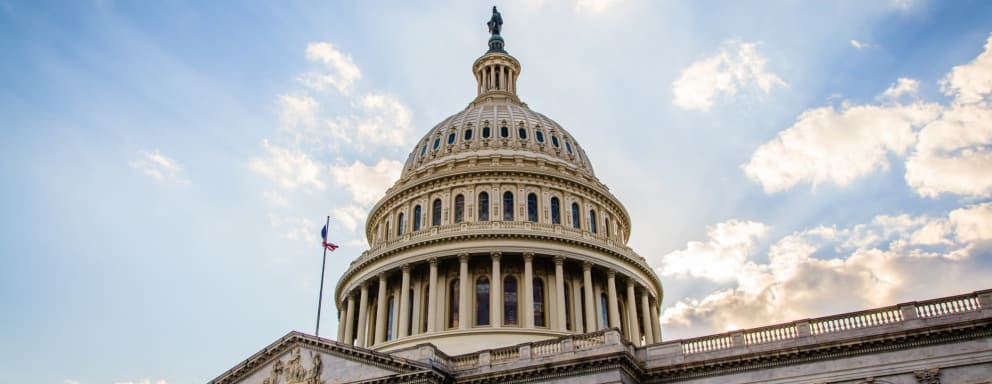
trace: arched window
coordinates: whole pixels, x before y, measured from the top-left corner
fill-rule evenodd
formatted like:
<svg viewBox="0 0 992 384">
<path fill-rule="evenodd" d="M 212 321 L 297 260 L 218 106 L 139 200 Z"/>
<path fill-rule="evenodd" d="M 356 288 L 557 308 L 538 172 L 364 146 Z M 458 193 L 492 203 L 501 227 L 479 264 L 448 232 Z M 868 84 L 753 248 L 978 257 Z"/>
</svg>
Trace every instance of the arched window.
<svg viewBox="0 0 992 384">
<path fill-rule="evenodd" d="M 609 237 L 610 235 L 610 222 L 609 217 L 604 217 L 604 232 L 605 236 Z"/>
<path fill-rule="evenodd" d="M 564 304 L 565 312 L 566 330 L 573 330 L 572 317 L 572 300 L 570 286 L 566 281 L 564 284 L 564 296 L 565 300 Z"/>
<path fill-rule="evenodd" d="M 546 327 L 545 316 L 545 293 L 543 280 L 535 277 L 533 280 L 533 294 L 534 316 L 534 325 L 538 327 Z"/>
<path fill-rule="evenodd" d="M 509 132 L 508 127 L 504 126 L 501 126 L 500 129 L 500 136 L 503 138 L 508 138 L 509 136 Z"/>
<path fill-rule="evenodd" d="M 449 315 L 448 328 L 459 328 L 459 279 L 453 279 L 449 286 Z"/>
<path fill-rule="evenodd" d="M 590 210 L 589 213 L 589 221 L 590 231 L 593 233 L 597 233 L 597 227 L 596 214 L 594 210 Z"/>
<path fill-rule="evenodd" d="M 432 226 L 437 226 L 441 224 L 442 204 L 440 199 L 435 199 L 433 203 L 432 212 Z"/>
<path fill-rule="evenodd" d="M 527 132 L 525 128 L 521 127 L 520 127 L 518 131 L 518 135 L 520 139 L 524 140 L 527 139 Z"/>
<path fill-rule="evenodd" d="M 533 193 L 530 193 L 527 198 L 527 204 L 528 220 L 532 222 L 537 222 L 538 220 L 537 195 Z"/>
<path fill-rule="evenodd" d="M 449 135 L 447 140 L 447 144 L 450 145 L 454 143 L 456 138 L 456 134 L 453 130 Z"/>
<path fill-rule="evenodd" d="M 485 275 L 476 280 L 476 308 L 475 325 L 480 326 L 490 325 L 490 286 L 489 279 Z"/>
<path fill-rule="evenodd" d="M 455 197 L 454 218 L 454 223 L 460 223 L 464 221 L 464 196 L 460 194 Z"/>
<path fill-rule="evenodd" d="M 394 338 L 393 328 L 395 323 L 395 314 L 396 312 L 394 296 L 389 296 L 387 303 L 387 319 L 386 340 L 388 341 Z"/>
<path fill-rule="evenodd" d="M 385 240 L 387 240 L 389 239 L 390 229 L 390 224 L 387 220 L 385 227 Z"/>
<path fill-rule="evenodd" d="M 557 197 L 552 197 L 550 202 L 551 218 L 552 224 L 561 224 L 560 202 Z"/>
<path fill-rule="evenodd" d="M 421 207 L 422 206 L 418 205 L 414 207 L 413 224 L 413 231 L 415 232 L 420 230 L 421 224 Z"/>
<path fill-rule="evenodd" d="M 480 192 L 478 199 L 478 217 L 479 221 L 489 221 L 489 196 L 487 192 Z"/>
<path fill-rule="evenodd" d="M 420 332 L 423 333 L 427 332 L 428 326 L 428 312 L 433 310 L 430 305 L 431 305 L 429 294 L 430 292 L 430 283 L 425 283 L 422 292 L 422 298 L 423 306 L 421 310 L 421 328 Z"/>
<path fill-rule="evenodd" d="M 482 137 L 485 138 L 490 138 L 491 134 L 491 130 L 490 127 L 486 126 L 487 127 L 483 127 L 482 132 Z"/>
<path fill-rule="evenodd" d="M 464 132 L 464 141 L 471 141 L 472 139 L 472 133 L 473 133 L 472 129 L 466 129 Z"/>
<path fill-rule="evenodd" d="M 600 294 L 600 316 L 599 320 L 600 324 L 599 329 L 602 329 L 608 327 L 608 303 L 607 298 L 605 293 Z"/>
<path fill-rule="evenodd" d="M 503 221 L 512 221 L 514 218 L 514 200 L 512 192 L 506 191 L 503 195 Z"/>
<path fill-rule="evenodd" d="M 405 216 L 402 212 L 398 214 L 397 223 L 397 236 L 399 236 L 403 234 L 404 230 L 404 220 Z M 388 222 L 387 224 L 387 229 L 388 227 Z"/>
<path fill-rule="evenodd" d="M 577 229 L 581 228 L 579 207 L 577 203 L 572 203 L 572 226 Z"/>
<path fill-rule="evenodd" d="M 504 316 L 503 321 L 504 325 L 518 325 L 518 298 L 517 281 L 515 277 L 509 274 L 504 280 L 503 285 L 504 294 L 503 303 L 503 314 Z"/>
</svg>

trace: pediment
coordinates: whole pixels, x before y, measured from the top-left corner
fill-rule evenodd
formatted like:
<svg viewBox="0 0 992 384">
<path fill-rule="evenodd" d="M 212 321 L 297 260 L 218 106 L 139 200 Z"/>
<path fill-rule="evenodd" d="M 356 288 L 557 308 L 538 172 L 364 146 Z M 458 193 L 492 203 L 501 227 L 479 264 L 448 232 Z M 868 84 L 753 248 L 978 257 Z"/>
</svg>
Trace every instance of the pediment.
<svg viewBox="0 0 992 384">
<path fill-rule="evenodd" d="M 208 383 L 210 384 L 331 384 L 355 382 L 432 370 L 430 366 L 420 363 L 375 352 L 296 332 L 291 332 L 240 364 Z"/>
</svg>

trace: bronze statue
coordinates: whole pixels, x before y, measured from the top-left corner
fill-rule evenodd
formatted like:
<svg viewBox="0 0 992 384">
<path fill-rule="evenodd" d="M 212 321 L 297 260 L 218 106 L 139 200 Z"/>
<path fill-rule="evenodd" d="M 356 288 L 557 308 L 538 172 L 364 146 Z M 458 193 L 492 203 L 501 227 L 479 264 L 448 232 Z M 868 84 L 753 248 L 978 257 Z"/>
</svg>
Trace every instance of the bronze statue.
<svg viewBox="0 0 992 384">
<path fill-rule="evenodd" d="M 500 35 L 501 29 L 503 22 L 500 14 L 497 10 L 496 5 L 493 8 L 493 14 L 491 18 L 487 23 L 489 31 L 492 35 L 496 36 Z"/>
</svg>

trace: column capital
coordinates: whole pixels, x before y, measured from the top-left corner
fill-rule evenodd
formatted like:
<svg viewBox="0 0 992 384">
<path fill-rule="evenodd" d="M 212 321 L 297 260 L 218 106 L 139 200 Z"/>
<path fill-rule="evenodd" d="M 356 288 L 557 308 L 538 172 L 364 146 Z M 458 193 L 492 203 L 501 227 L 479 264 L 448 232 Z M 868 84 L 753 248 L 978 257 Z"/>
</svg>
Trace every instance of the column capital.
<svg viewBox="0 0 992 384">
<path fill-rule="evenodd" d="M 616 270 L 611 268 L 607 270 L 607 277 L 610 278 L 615 278 L 616 274 Z"/>
<path fill-rule="evenodd" d="M 401 268 L 404 273 L 409 273 L 411 268 L 411 265 L 408 263 L 404 264 L 403 264 Z"/>
<path fill-rule="evenodd" d="M 461 263 L 467 263 L 469 259 L 469 254 L 467 253 L 461 253 L 457 255 Z"/>
<path fill-rule="evenodd" d="M 566 258 L 564 256 L 560 255 L 556 255 L 553 259 L 556 266 L 559 265 L 563 265 L 564 262 Z"/>
<path fill-rule="evenodd" d="M 377 275 L 380 281 L 385 281 L 387 277 L 387 275 L 385 271 L 381 271 L 383 272 L 379 272 Z"/>
<path fill-rule="evenodd" d="M 592 263 L 588 261 L 584 261 L 582 265 L 584 271 L 590 271 L 592 267 Z"/>
<path fill-rule="evenodd" d="M 532 261 L 535 254 L 532 252 L 526 252 L 522 254 L 525 261 Z"/>
<path fill-rule="evenodd" d="M 494 261 L 499 261 L 501 257 L 502 253 L 501 251 L 494 251 L 490 253 L 491 257 Z"/>
<path fill-rule="evenodd" d="M 436 257 L 432 257 L 428 259 L 429 264 L 432 266 L 437 266 L 438 262 L 438 258 Z"/>
</svg>

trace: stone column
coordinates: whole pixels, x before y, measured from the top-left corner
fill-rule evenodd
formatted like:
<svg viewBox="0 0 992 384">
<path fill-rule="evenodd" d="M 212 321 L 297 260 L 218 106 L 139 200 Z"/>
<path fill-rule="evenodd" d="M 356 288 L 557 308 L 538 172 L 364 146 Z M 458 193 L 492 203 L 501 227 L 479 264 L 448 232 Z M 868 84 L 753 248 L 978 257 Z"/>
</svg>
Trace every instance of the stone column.
<svg viewBox="0 0 992 384">
<path fill-rule="evenodd" d="M 429 268 L 428 304 L 426 309 L 428 318 L 427 321 L 427 333 L 432 333 L 436 332 L 436 308 L 438 308 L 437 299 L 437 278 L 438 272 L 437 267 L 438 259 L 435 257 L 429 259 L 430 270 Z"/>
<path fill-rule="evenodd" d="M 491 253 L 492 265 L 492 270 L 490 288 L 490 326 L 497 328 L 501 327 L 502 317 L 502 288 L 501 267 L 500 262 L 501 256 L 501 252 L 497 251 Z"/>
<path fill-rule="evenodd" d="M 593 289 L 591 271 L 592 264 L 588 262 L 584 262 L 583 265 L 585 301 L 585 332 L 592 332 L 596 330 L 596 326 L 595 309 L 593 297 Z"/>
<path fill-rule="evenodd" d="M 423 275 L 412 276 L 412 288 L 413 292 L 412 297 L 412 303 L 413 313 L 410 319 L 411 324 L 409 336 L 417 335 L 422 333 L 423 325 L 423 312 L 419 309 L 424 307 L 423 302 L 424 298 L 423 285 Z"/>
<path fill-rule="evenodd" d="M 607 273 L 608 304 L 608 310 L 609 326 L 620 328 L 620 319 L 618 307 L 616 286 L 615 282 L 616 270 L 610 269 Z"/>
<path fill-rule="evenodd" d="M 399 315 L 399 323 L 398 338 L 400 338 L 408 336 L 409 322 L 410 322 L 409 313 L 409 303 L 410 299 L 409 295 L 410 287 L 410 265 L 405 263 L 402 267 L 402 280 L 400 292 Z"/>
<path fill-rule="evenodd" d="M 345 344 L 352 345 L 354 344 L 354 334 L 352 326 L 354 324 L 355 300 L 354 294 L 351 292 L 349 292 L 347 302 L 345 321 L 346 325 L 345 330 L 343 341 Z"/>
<path fill-rule="evenodd" d="M 660 321 L 657 302 L 651 302 L 651 324 L 653 329 L 654 337 L 654 342 L 658 343 L 662 342 L 662 334 L 660 328 Z"/>
<path fill-rule="evenodd" d="M 627 291 L 627 301 L 626 305 L 627 313 L 629 335 L 630 341 L 636 345 L 641 345 L 641 340 L 636 311 L 637 305 L 634 282 L 631 278 L 626 281 Z"/>
<path fill-rule="evenodd" d="M 523 256 L 524 260 L 523 303 L 523 323 L 525 328 L 534 328 L 534 321 L 533 270 L 532 263 L 534 255 L 533 253 L 524 253 Z"/>
<path fill-rule="evenodd" d="M 362 282 L 361 285 L 359 305 L 358 324 L 358 342 L 355 344 L 360 347 L 367 347 L 367 332 L 368 292 L 368 282 Z"/>
<path fill-rule="evenodd" d="M 466 252 L 458 255 L 460 263 L 459 286 L 459 329 L 466 329 L 470 328 L 471 316 L 469 296 L 469 279 L 468 266 L 469 256 Z"/>
<path fill-rule="evenodd" d="M 562 256 L 557 256 L 554 258 L 555 270 L 555 286 L 556 302 L 558 303 L 558 307 L 556 311 L 557 315 L 557 321 L 559 330 L 563 331 L 567 331 L 566 316 L 566 310 L 564 288 L 564 282 L 563 265 L 565 258 Z"/>
<path fill-rule="evenodd" d="M 645 333 L 645 344 L 650 344 L 655 343 L 653 328 L 653 323 L 651 320 L 651 309 L 649 303 L 649 299 L 646 286 L 641 294 L 642 323 Z"/>
<path fill-rule="evenodd" d="M 378 275 L 379 280 L 377 302 L 376 317 L 374 345 L 384 342 L 386 337 L 386 328 L 388 321 L 386 312 L 387 310 L 386 296 L 387 292 L 387 277 L 385 272 L 380 272 Z"/>
<path fill-rule="evenodd" d="M 339 310 L 338 314 L 340 319 L 338 319 L 339 323 L 338 334 L 336 340 L 339 342 L 343 342 L 344 336 L 344 332 L 346 321 L 345 323 L 346 310 Z M 346 303 L 342 304 L 346 306 Z"/>
</svg>

